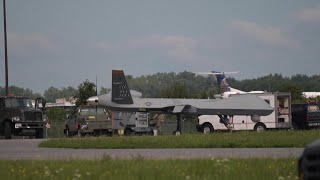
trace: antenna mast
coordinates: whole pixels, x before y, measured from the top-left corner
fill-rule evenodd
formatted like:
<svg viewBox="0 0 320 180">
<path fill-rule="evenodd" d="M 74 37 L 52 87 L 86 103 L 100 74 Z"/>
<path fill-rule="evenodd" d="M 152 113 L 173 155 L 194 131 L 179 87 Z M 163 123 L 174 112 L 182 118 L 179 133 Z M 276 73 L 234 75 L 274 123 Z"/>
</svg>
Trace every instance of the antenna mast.
<svg viewBox="0 0 320 180">
<path fill-rule="evenodd" d="M 5 53 L 4 51 L 5 55 L 5 95 L 8 95 L 9 94 L 8 79 L 8 63 L 7 46 L 7 38 L 6 21 L 6 7 L 5 2 L 7 1 L 3 0 L 3 12 L 4 16 L 3 14 L 4 20 L 4 44 L 5 48 L 4 46 Z"/>
</svg>

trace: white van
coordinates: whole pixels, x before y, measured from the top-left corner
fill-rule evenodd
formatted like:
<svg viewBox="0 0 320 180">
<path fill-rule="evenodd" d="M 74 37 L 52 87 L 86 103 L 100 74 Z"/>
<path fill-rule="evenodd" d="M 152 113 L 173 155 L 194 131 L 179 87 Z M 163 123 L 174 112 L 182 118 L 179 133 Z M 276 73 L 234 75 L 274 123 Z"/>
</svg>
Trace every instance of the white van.
<svg viewBox="0 0 320 180">
<path fill-rule="evenodd" d="M 277 92 L 271 93 L 265 92 L 267 93 L 260 93 L 254 94 L 263 99 L 270 104 L 270 106 L 274 108 L 274 112 L 267 116 L 261 116 L 259 121 L 256 122 L 252 121 L 251 116 L 236 116 L 232 117 L 228 116 L 229 122 L 224 124 L 220 119 L 218 115 L 202 115 L 198 117 L 198 121 L 197 130 L 204 133 L 211 133 L 215 131 L 224 130 L 254 130 L 259 132 L 263 131 L 267 129 L 288 129 L 292 128 L 291 113 L 291 94 L 289 93 Z M 232 95 L 233 96 L 238 96 L 242 94 L 237 95 Z"/>
</svg>

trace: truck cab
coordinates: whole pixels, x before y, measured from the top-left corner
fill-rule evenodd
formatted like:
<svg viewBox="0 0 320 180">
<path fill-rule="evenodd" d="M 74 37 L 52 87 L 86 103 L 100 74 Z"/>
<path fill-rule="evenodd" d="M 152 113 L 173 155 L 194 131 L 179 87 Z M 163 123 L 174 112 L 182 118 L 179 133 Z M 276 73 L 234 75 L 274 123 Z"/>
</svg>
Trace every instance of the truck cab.
<svg viewBox="0 0 320 180">
<path fill-rule="evenodd" d="M 30 98 L 21 96 L 0 96 L 0 131 L 1 135 L 4 135 L 5 139 L 11 139 L 13 135 L 16 136 L 34 136 L 37 138 L 43 138 L 44 127 L 44 123 L 46 120 L 43 115 L 42 111 L 39 107 L 39 102 L 41 99 L 43 103 L 42 105 L 43 109 L 45 105 L 45 100 L 41 98 L 38 98 L 35 103 L 35 107 L 34 108 Z"/>
<path fill-rule="evenodd" d="M 292 117 L 293 125 L 295 129 L 306 129 L 319 128 L 320 126 L 320 110 L 319 106 L 315 103 L 305 103 L 303 104 L 292 104 Z"/>
</svg>

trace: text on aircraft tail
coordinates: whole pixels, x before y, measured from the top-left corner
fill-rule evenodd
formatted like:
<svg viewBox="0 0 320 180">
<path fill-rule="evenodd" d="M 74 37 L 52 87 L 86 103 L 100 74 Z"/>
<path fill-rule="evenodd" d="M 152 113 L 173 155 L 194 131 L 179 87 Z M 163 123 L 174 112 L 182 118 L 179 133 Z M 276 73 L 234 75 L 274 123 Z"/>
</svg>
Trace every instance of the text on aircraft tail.
<svg viewBox="0 0 320 180">
<path fill-rule="evenodd" d="M 127 83 L 123 70 L 112 70 L 112 102 L 119 104 L 133 104 L 133 100 Z"/>
</svg>

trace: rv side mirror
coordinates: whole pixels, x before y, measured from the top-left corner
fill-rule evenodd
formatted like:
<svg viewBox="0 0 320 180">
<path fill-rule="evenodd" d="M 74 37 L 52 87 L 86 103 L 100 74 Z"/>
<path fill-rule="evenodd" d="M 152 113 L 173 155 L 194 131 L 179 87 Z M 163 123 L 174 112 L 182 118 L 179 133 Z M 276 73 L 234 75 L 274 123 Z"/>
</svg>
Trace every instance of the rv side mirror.
<svg viewBox="0 0 320 180">
<path fill-rule="evenodd" d="M 36 109 L 40 109 L 40 105 L 39 107 L 41 101 L 42 106 L 42 109 L 44 109 L 46 104 L 46 100 L 44 98 L 40 97 L 38 97 L 37 99 L 36 97 L 35 103 L 35 107 Z"/>
</svg>

